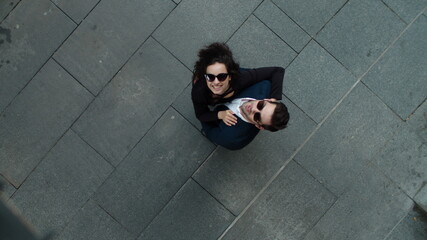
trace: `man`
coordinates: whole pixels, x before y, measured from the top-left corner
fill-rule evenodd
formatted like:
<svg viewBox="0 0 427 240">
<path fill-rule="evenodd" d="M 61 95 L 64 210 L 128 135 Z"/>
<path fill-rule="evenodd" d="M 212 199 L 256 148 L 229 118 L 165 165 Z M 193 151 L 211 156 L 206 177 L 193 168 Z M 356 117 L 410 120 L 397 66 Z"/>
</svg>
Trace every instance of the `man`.
<svg viewBox="0 0 427 240">
<path fill-rule="evenodd" d="M 281 129 L 285 128 L 289 119 L 289 114 L 286 107 L 282 102 L 278 102 L 274 99 L 270 99 L 258 100 L 251 98 L 240 98 L 232 101 L 232 102 L 224 104 L 224 105 L 241 119 L 246 122 L 255 125 L 259 129 L 265 129 L 274 132 Z"/>
<path fill-rule="evenodd" d="M 285 105 L 272 99 L 268 99 L 271 86 L 270 82 L 266 80 L 256 84 L 248 88 L 236 97 L 239 97 L 226 105 L 219 105 L 217 110 L 230 110 L 238 116 L 236 125 L 228 126 L 222 121 L 221 122 L 213 124 L 202 123 L 204 134 L 214 143 L 230 150 L 237 150 L 243 148 L 251 142 L 262 128 L 273 132 L 285 128 L 289 119 L 289 114 Z M 265 99 L 263 100 L 254 100 L 256 99 Z"/>
</svg>

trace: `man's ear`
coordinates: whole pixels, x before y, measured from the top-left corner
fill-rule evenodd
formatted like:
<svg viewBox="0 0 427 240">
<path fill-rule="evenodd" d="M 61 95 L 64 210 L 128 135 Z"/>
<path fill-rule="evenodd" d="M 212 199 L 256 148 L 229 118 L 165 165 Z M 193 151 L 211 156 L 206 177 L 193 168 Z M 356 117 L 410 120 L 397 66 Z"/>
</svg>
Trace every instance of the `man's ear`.
<svg viewBox="0 0 427 240">
<path fill-rule="evenodd" d="M 261 130 L 264 130 L 264 127 L 258 124 L 255 124 L 256 127 Z"/>
</svg>

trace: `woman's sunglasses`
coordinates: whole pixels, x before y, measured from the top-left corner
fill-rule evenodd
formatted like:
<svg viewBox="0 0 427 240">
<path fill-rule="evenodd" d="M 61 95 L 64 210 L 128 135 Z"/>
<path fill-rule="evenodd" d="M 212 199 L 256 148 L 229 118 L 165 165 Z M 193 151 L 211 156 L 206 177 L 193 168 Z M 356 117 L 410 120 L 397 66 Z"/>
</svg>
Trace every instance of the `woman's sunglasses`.
<svg viewBox="0 0 427 240">
<path fill-rule="evenodd" d="M 218 81 L 222 82 L 226 80 L 229 75 L 228 73 L 221 73 L 217 75 L 210 74 L 206 74 L 204 75 L 207 81 L 212 82 L 216 79 L 217 77 Z"/>
<path fill-rule="evenodd" d="M 266 104 L 264 100 L 262 100 L 258 102 L 256 106 L 259 111 L 262 111 L 263 107 L 264 109 L 265 104 Z M 260 112 L 256 112 L 254 115 L 254 118 L 253 116 L 255 123 L 256 121 L 259 125 L 261 121 L 261 116 Z"/>
</svg>

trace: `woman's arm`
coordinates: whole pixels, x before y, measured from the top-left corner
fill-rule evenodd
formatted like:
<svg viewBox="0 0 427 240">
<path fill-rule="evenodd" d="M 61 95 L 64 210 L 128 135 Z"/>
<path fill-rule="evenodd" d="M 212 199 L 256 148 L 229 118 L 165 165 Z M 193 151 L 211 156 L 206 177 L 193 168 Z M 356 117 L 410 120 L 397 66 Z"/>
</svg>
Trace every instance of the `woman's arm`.
<svg viewBox="0 0 427 240">
<path fill-rule="evenodd" d="M 264 67 L 260 68 L 252 69 L 246 70 L 240 72 L 240 78 L 238 84 L 238 89 L 243 89 L 248 87 L 263 80 L 267 80 L 271 81 L 271 90 L 270 97 L 278 100 L 282 100 L 282 90 L 285 70 L 281 67 Z"/>
</svg>

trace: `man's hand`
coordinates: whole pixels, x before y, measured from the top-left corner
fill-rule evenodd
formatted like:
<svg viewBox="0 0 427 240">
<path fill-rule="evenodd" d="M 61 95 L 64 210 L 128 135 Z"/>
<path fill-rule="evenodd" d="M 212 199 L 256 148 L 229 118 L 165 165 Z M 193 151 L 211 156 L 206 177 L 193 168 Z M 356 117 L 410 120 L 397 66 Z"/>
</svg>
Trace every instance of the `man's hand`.
<svg viewBox="0 0 427 240">
<path fill-rule="evenodd" d="M 218 114 L 218 118 L 222 120 L 227 126 L 231 126 L 236 124 L 237 122 L 237 118 L 231 110 L 226 110 L 224 111 L 219 111 Z"/>
</svg>

